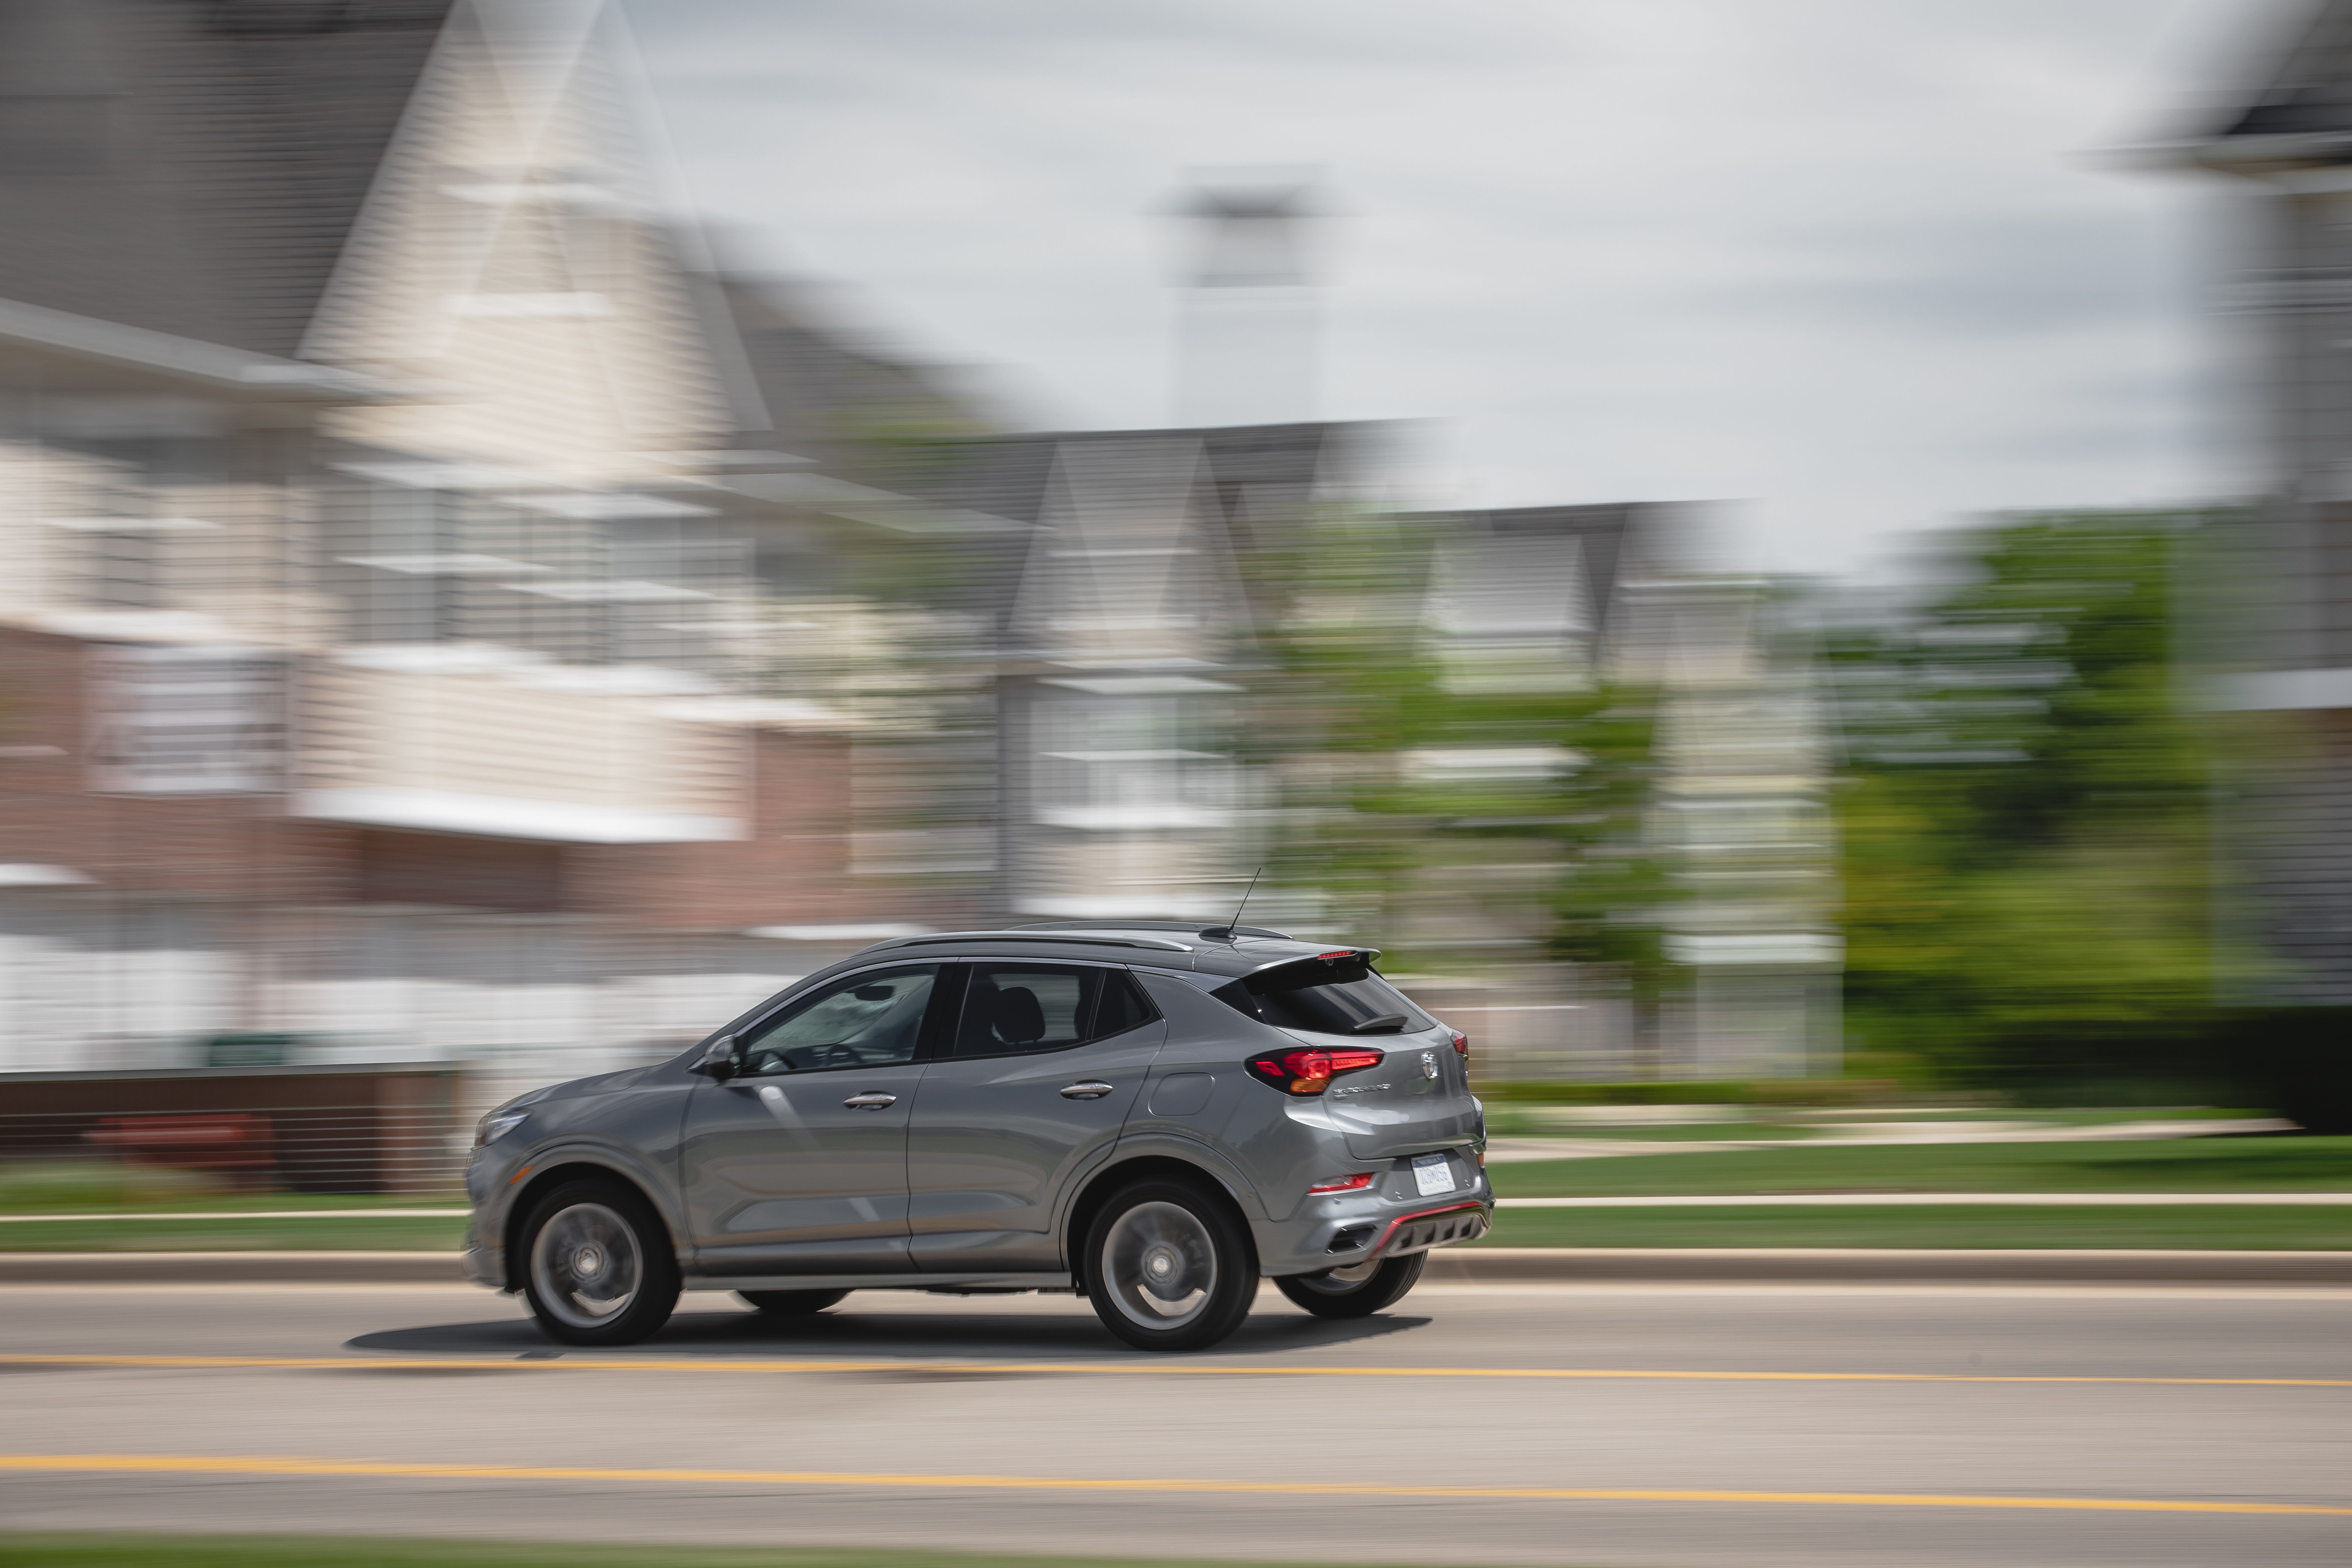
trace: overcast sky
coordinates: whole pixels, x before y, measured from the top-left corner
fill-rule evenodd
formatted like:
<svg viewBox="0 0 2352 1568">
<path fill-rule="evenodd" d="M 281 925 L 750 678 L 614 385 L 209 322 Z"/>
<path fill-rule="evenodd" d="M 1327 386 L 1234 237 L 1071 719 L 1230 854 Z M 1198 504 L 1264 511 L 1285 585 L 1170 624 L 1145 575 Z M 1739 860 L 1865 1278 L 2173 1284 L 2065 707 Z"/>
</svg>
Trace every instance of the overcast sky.
<svg viewBox="0 0 2352 1568">
<path fill-rule="evenodd" d="M 2195 181 L 2116 171 L 2093 154 L 2166 130 L 2181 100 L 2276 26 L 2276 0 L 633 0 L 626 5 L 684 192 L 769 266 L 853 285 L 861 309 L 920 356 L 980 365 L 1027 423 L 1076 426 L 1155 426 L 1171 418 L 1175 245 L 1162 209 L 1190 167 L 1264 163 L 1318 166 L 1339 213 L 1328 236 L 1319 416 L 1432 420 L 1427 481 L 1456 504 L 1722 499 L 1726 546 L 1743 565 L 1820 573 L 1881 565 L 1899 532 L 1991 508 L 2148 502 L 2221 492 L 2234 482 L 2210 436 L 2210 326 L 2199 314 L 2206 234 L 2226 210 Z"/>
</svg>

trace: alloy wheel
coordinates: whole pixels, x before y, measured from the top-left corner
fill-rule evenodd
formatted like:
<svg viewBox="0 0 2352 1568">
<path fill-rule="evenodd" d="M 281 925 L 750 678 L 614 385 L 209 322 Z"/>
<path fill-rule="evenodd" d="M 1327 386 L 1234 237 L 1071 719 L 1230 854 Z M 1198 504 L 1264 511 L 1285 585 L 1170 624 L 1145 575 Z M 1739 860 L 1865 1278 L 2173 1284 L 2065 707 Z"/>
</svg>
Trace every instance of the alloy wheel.
<svg viewBox="0 0 2352 1568">
<path fill-rule="evenodd" d="M 1219 1280 L 1215 1240 L 1200 1216 L 1175 1203 L 1155 1201 L 1140 1204 L 1122 1214 L 1110 1228 L 1101 1251 L 1101 1277 L 1110 1300 L 1126 1318 L 1145 1328 L 1161 1331 L 1181 1328 L 1201 1316 L 1212 1301 Z"/>
<path fill-rule="evenodd" d="M 551 1314 L 568 1326 L 583 1330 L 601 1328 L 625 1314 L 636 1296 L 646 1272 L 635 1231 L 619 1213 L 601 1203 L 581 1202 L 559 1210 L 541 1226 L 531 1249 L 530 1266 L 534 1294 Z"/>
</svg>

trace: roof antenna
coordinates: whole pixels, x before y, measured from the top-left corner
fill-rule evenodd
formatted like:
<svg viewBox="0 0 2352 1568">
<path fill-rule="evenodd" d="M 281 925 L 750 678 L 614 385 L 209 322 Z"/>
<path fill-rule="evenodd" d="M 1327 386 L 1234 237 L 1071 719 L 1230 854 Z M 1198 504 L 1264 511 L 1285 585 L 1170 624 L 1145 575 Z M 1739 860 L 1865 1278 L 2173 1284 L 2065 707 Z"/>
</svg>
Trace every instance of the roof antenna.
<svg viewBox="0 0 2352 1568">
<path fill-rule="evenodd" d="M 1231 921 L 1226 926 L 1208 928 L 1201 933 L 1204 939 L 1235 942 L 1235 932 L 1248 899 L 1253 893 L 1256 880 L 1263 875 L 1262 865 L 1254 874 Z"/>
</svg>

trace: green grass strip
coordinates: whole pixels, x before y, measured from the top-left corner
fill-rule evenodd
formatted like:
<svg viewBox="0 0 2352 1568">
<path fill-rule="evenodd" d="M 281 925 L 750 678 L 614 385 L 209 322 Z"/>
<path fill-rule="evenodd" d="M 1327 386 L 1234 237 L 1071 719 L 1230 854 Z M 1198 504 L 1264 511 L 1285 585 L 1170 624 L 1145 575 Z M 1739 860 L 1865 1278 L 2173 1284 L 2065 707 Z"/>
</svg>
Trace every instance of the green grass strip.
<svg viewBox="0 0 2352 1568">
<path fill-rule="evenodd" d="M 1755 1150 L 1495 1163 L 1488 1173 L 1501 1196 L 1851 1192 L 2190 1192 L 2352 1189 L 2352 1137 L 2250 1135 L 2139 1141 L 1842 1146 L 1803 1142 Z"/>
<path fill-rule="evenodd" d="M 1752 1207 L 1600 1210 L 1498 1210 L 1496 1228 L 1476 1246 L 1599 1247 L 2111 1248 L 2213 1250 L 2337 1250 L 2352 1248 L 2352 1208 L 2242 1206 L 2022 1207 L 2005 1205 L 1853 1208 L 1760 1205 Z"/>
<path fill-rule="evenodd" d="M 340 1219 L 145 1221 L 108 1219 L 38 1220 L 0 1225 L 0 1251 L 23 1252 L 358 1250 L 454 1252 L 461 1249 L 466 1227 L 465 1219 L 374 1218 L 352 1216 Z"/>
</svg>

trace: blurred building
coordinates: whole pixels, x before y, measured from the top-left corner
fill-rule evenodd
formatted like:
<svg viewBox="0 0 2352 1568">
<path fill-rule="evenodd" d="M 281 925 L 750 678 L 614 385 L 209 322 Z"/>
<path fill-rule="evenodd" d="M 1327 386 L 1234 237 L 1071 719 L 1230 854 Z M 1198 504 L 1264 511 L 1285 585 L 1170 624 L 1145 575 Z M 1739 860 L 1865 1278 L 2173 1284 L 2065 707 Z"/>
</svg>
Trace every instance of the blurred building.
<svg viewBox="0 0 2352 1568">
<path fill-rule="evenodd" d="M 1304 184 L 1212 182 L 1192 198 L 1182 428 L 1005 435 L 951 379 L 845 327 L 806 288 L 728 272 L 660 212 L 631 128 L 625 41 L 601 5 L 517 0 L 0 0 L 0 1071 L 176 1068 L 213 1062 L 467 1062 L 499 1082 L 573 1076 L 689 1039 L 747 1002 L 881 935 L 1013 919 L 1226 916 L 1247 879 L 1320 819 L 1310 714 L 1331 696 L 1291 677 L 1276 645 L 1318 617 L 1370 615 L 1465 716 L 1444 741 L 1371 759 L 1382 777 L 1475 797 L 1428 844 L 1381 940 L 1445 958 L 1429 996 L 1473 1023 L 1496 1076 L 1787 1073 L 1827 1065 L 1835 1041 L 1818 724 L 1768 585 L 1708 578 L 1675 552 L 1675 508 L 1581 507 L 1398 517 L 1383 494 L 1394 430 L 1306 420 L 1313 368 Z M 1666 1013 L 1643 1023 L 1613 977 L 1544 958 L 1558 846 L 1532 828 L 1573 758 L 1545 704 L 1602 682 L 1661 692 L 1660 779 L 1643 837 L 1679 879 Z M 1337 518 L 1398 542 L 1370 602 L 1318 567 Z M 1292 882 L 1251 909 L 1310 930 L 1361 917 L 1335 890 Z"/>
<path fill-rule="evenodd" d="M 2352 4 L 2333 0 L 2296 9 L 2294 27 L 2267 58 L 2267 77 L 2207 123 L 2164 149 L 2168 163 L 2228 177 L 2234 197 L 2232 242 L 2246 264 L 2227 281 L 2219 302 L 2238 327 L 2242 423 L 2266 500 L 2217 562 L 2209 634 L 2198 652 L 2218 673 L 2214 706 L 2268 716 L 2272 744 L 2239 753 L 2230 792 L 2233 858 L 2243 870 L 2232 900 L 2234 920 L 2285 964 L 2265 984 L 2269 1002 L 2352 1005 L 2352 860 L 2344 854 L 2344 824 L 2352 818 L 2352 357 L 2345 350 L 2352 335 Z"/>
<path fill-rule="evenodd" d="M 1311 180 L 1302 172 L 1274 167 L 1202 172 L 1176 210 L 1188 220 L 1188 247 L 1180 292 L 1175 422 L 1187 426 L 1297 424 L 1310 418 L 1314 408 L 1318 362 L 1318 298 L 1311 257 L 1318 210 Z"/>
<path fill-rule="evenodd" d="M 1441 822 L 1441 852 L 1416 880 L 1402 940 L 1449 958 L 1414 988 L 1478 1036 L 1483 1072 L 1493 1079 L 1790 1077 L 1836 1070 L 1841 1055 L 1834 839 L 1826 796 L 1832 771 L 1809 646 L 1772 583 L 1708 574 L 1693 560 L 1691 508 L 1652 503 L 1528 508 L 1435 517 L 1417 620 L 1443 692 L 1479 716 L 1453 743 L 1398 758 L 1404 780 L 1463 803 Z M 1654 1006 L 1641 1005 L 1630 975 L 1612 965 L 1548 960 L 1555 891 L 1574 871 L 1557 837 L 1563 778 L 1606 763 L 1561 746 L 1560 700 L 1601 689 L 1622 690 L 1655 715 L 1639 840 L 1604 852 L 1644 857 L 1658 867 L 1664 895 L 1654 910 L 1619 912 L 1662 925 L 1664 968 Z"/>
<path fill-rule="evenodd" d="M 869 683 L 843 674 L 843 644 L 889 643 L 846 581 L 869 542 L 1006 526 L 866 484 L 855 458 L 891 420 L 971 428 L 977 416 L 917 372 L 826 332 L 777 288 L 713 277 L 648 199 L 603 10 L 516 2 L 7 0 L 0 7 L 0 1068 L 187 1066 L 222 1037 L 289 1037 L 298 1059 L 494 1057 L 544 1077 L 676 1037 L 905 918 L 851 875 L 857 736 L 877 711 Z"/>
<path fill-rule="evenodd" d="M 995 903 L 1004 915 L 1031 918 L 1213 917 L 1227 913 L 1262 857 L 1268 782 L 1234 755 L 1251 683 L 1264 663 L 1257 635 L 1288 611 L 1287 557 L 1315 510 L 1358 495 L 1378 472 L 1386 434 L 1379 426 L 1302 425 L 999 437 L 962 447 L 937 481 L 966 506 L 1026 525 L 971 563 L 959 600 L 981 638 L 973 658 L 992 673 Z"/>
</svg>

